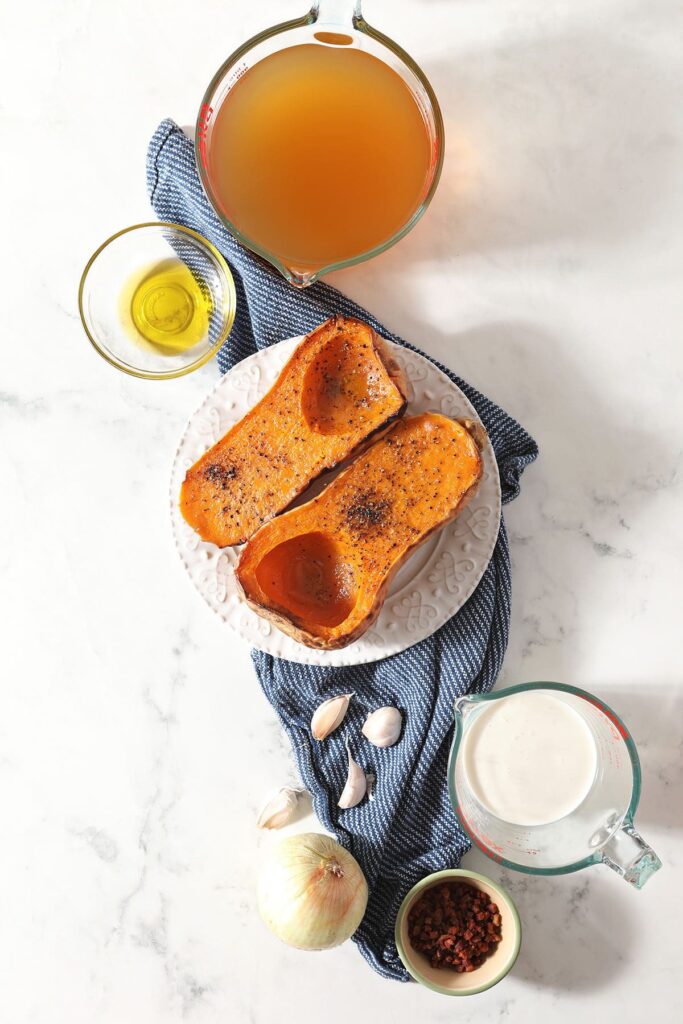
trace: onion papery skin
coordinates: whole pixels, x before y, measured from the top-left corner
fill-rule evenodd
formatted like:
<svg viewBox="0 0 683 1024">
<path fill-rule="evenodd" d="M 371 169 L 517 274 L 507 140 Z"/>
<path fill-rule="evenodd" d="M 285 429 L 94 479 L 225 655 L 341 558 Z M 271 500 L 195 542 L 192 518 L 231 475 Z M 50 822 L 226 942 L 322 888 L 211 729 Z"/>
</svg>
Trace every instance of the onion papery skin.
<svg viewBox="0 0 683 1024">
<path fill-rule="evenodd" d="M 365 912 L 368 896 L 367 883 L 359 865 L 353 856 L 329 836 L 315 833 L 306 833 L 287 837 L 275 845 L 269 853 L 259 878 L 257 896 L 259 913 L 270 930 L 286 944 L 304 950 L 321 950 L 335 947 L 347 940 L 357 929 Z"/>
</svg>

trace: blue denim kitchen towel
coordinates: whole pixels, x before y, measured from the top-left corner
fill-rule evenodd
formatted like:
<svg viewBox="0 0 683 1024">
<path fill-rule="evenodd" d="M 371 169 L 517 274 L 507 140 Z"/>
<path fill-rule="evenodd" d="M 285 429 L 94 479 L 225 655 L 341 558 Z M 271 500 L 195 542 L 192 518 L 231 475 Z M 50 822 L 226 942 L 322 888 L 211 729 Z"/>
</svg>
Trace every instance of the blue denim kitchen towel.
<svg viewBox="0 0 683 1024">
<path fill-rule="evenodd" d="M 493 557 L 473 595 L 456 615 L 429 638 L 384 661 L 347 668 L 304 666 L 255 651 L 252 655 L 259 681 L 290 739 L 303 782 L 311 794 L 318 818 L 359 861 L 368 881 L 370 896 L 366 915 L 354 938 L 367 962 L 383 977 L 409 981 L 394 944 L 394 924 L 402 900 L 413 884 L 430 872 L 457 866 L 470 844 L 454 815 L 447 796 L 446 774 L 455 696 L 489 690 L 496 680 L 507 644 L 510 612 L 510 561 L 505 527 L 502 522 Z M 153 135 L 148 152 L 147 174 L 150 199 L 158 218 L 192 227 L 214 243 L 230 264 L 237 292 L 237 313 L 232 333 L 217 356 L 222 373 L 255 351 L 283 339 L 304 334 L 335 313 L 354 316 L 368 322 L 384 338 L 406 345 L 363 309 L 324 282 L 302 291 L 295 290 L 270 266 L 244 249 L 220 223 L 206 198 L 197 173 L 193 145 L 173 121 L 164 120 Z M 440 367 L 470 398 L 488 432 L 498 461 L 504 503 L 518 496 L 520 474 L 539 454 L 535 442 L 517 422 L 446 368 Z M 402 737 L 394 747 L 379 750 L 364 741 L 360 731 L 368 712 L 386 704 L 400 708 L 406 721 Z M 350 735 L 356 759 L 377 777 L 374 798 L 346 811 L 336 807 L 348 770 L 344 736 Z M 314 709 L 328 696 L 356 691 L 343 727 L 322 743 L 311 740 L 309 725 Z"/>
</svg>

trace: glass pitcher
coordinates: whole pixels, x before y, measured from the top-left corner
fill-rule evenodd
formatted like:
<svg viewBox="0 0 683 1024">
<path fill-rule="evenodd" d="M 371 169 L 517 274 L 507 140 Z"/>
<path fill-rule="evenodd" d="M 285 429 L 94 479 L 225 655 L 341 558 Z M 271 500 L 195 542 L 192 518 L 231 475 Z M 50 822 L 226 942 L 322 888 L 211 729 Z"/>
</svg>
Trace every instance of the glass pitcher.
<svg viewBox="0 0 683 1024">
<path fill-rule="evenodd" d="M 304 17 L 276 25 L 245 42 L 222 65 L 207 88 L 197 119 L 195 141 L 196 160 L 203 188 L 219 219 L 241 243 L 273 264 L 293 286 L 305 287 L 329 272 L 372 258 L 400 240 L 422 216 L 436 191 L 443 161 L 444 131 L 441 113 L 432 87 L 421 69 L 400 46 L 366 23 L 361 12 L 361 0 L 319 0 Z M 297 115 L 297 132 L 309 131 L 308 125 L 318 125 L 327 149 L 310 137 L 311 152 L 322 153 L 327 173 L 317 177 L 307 156 L 302 173 L 294 174 L 295 161 L 303 161 L 303 146 L 289 146 L 293 115 Z M 300 102 L 285 102 L 283 56 L 292 61 L 293 48 L 306 49 L 308 74 L 291 72 L 292 93 Z M 329 140 L 336 123 L 345 126 L 339 136 L 339 174 L 330 175 Z M 310 60 L 327 58 L 325 81 L 329 86 L 330 106 L 325 88 L 316 89 Z M 318 235 L 305 252 L 300 239 L 288 246 L 288 235 L 303 230 L 310 216 L 310 233 Z M 357 153 L 349 143 L 349 130 L 362 121 Z M 380 75 L 379 86 L 370 88 L 369 65 Z M 384 144 L 385 137 L 409 148 L 402 152 Z M 332 68 L 347 68 L 344 87 Z M 396 118 L 381 116 L 390 96 L 396 97 L 388 109 Z M 309 116 L 306 104 L 316 105 L 317 118 Z M 257 91 L 252 71 L 258 65 L 260 77 Z M 280 160 L 266 159 L 277 151 Z M 409 125 L 415 135 L 401 128 Z"/>
<path fill-rule="evenodd" d="M 609 707 L 588 692 L 563 684 L 539 682 L 519 685 L 488 694 L 463 696 L 455 701 L 455 733 L 449 761 L 448 780 L 450 799 L 458 818 L 475 845 L 495 861 L 509 868 L 532 874 L 551 875 L 572 872 L 596 863 L 605 863 L 638 890 L 661 866 L 661 861 L 636 830 L 633 823 L 641 792 L 641 775 L 639 759 L 632 737 L 623 723 Z M 490 812 L 477 797 L 468 778 L 464 749 L 466 736 L 479 715 L 495 701 L 504 701 L 512 695 L 536 690 L 547 691 L 577 712 L 590 731 L 596 749 L 596 768 L 592 784 L 584 798 L 570 813 L 546 824 L 525 826 L 508 822 Z"/>
</svg>

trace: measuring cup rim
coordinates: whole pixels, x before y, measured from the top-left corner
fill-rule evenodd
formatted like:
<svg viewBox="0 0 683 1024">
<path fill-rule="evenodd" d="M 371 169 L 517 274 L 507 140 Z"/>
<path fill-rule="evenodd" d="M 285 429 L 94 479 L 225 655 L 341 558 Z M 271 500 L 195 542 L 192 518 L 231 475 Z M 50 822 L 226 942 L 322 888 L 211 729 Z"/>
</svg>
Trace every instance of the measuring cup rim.
<svg viewBox="0 0 683 1024">
<path fill-rule="evenodd" d="M 633 775 L 633 785 L 630 803 L 621 825 L 631 825 L 640 799 L 641 787 L 641 770 L 638 752 L 629 729 L 609 705 L 589 691 L 568 684 L 546 681 L 537 681 L 513 685 L 494 692 L 465 694 L 455 700 L 455 727 L 449 755 L 447 781 L 449 797 L 454 813 L 470 840 L 491 859 L 505 867 L 528 874 L 548 876 L 571 873 L 602 861 L 599 851 L 572 864 L 555 868 L 534 868 L 521 865 L 509 860 L 490 850 L 477 839 L 468 828 L 464 816 L 458 809 L 459 804 L 455 783 L 455 766 L 458 752 L 464 733 L 462 717 L 457 710 L 457 702 L 463 698 L 482 703 L 524 691 L 541 689 L 562 691 L 581 697 L 602 711 L 617 729 L 623 739 L 630 757 Z"/>
<path fill-rule="evenodd" d="M 251 49 L 277 35 L 314 24 L 321 24 L 313 8 L 305 16 L 277 24 L 249 38 L 228 57 L 215 73 L 204 93 L 196 120 L 194 145 L 196 163 L 202 188 L 211 207 L 220 221 L 241 244 L 267 261 L 293 286 L 306 287 L 329 273 L 367 261 L 387 250 L 403 238 L 415 225 L 427 209 L 437 189 L 441 175 L 444 157 L 445 130 L 442 113 L 435 93 L 425 73 L 412 57 L 396 42 L 368 24 L 362 16 L 353 19 L 353 25 L 344 26 L 344 32 L 357 32 L 374 39 L 392 52 L 412 71 L 426 91 L 434 120 L 435 136 L 438 146 L 437 161 L 427 193 L 407 223 L 384 242 L 361 254 L 326 265 L 308 274 L 297 275 L 276 256 L 245 235 L 220 209 L 213 197 L 213 192 L 204 161 L 206 142 L 203 121 L 207 110 L 212 111 L 211 100 L 217 88 L 233 66 Z"/>
</svg>

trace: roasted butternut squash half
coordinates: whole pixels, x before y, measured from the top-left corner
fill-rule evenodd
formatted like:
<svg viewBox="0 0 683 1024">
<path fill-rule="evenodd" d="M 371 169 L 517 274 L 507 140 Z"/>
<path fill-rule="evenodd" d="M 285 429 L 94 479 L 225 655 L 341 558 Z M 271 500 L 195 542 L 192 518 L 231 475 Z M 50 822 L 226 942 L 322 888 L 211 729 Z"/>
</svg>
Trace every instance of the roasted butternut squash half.
<svg viewBox="0 0 683 1024">
<path fill-rule="evenodd" d="M 415 549 L 437 530 L 454 518 L 475 492 L 483 470 L 479 446 L 468 426 L 434 412 L 400 420 L 314 499 L 283 514 L 262 527 L 243 548 L 236 572 L 244 599 L 254 610 L 300 642 L 319 649 L 339 649 L 358 639 L 378 617 L 393 576 Z"/>
<path fill-rule="evenodd" d="M 361 449 L 370 437 L 383 430 L 405 411 L 406 403 L 404 375 L 385 343 L 365 322 L 338 316 L 322 324 L 305 338 L 286 364 L 272 388 L 250 412 L 188 470 L 181 490 L 180 505 L 184 518 L 203 539 L 221 547 L 243 543 L 261 526 L 288 506 L 314 479 Z"/>
</svg>

